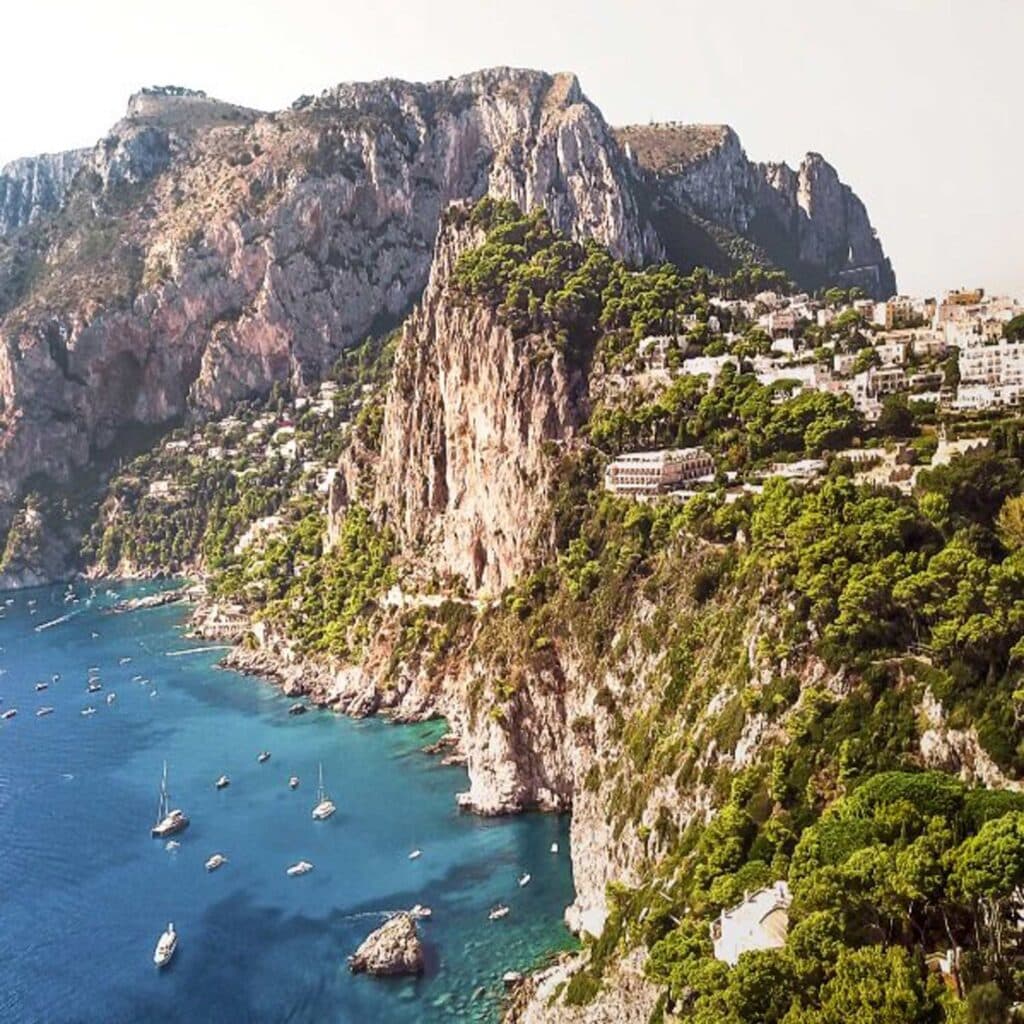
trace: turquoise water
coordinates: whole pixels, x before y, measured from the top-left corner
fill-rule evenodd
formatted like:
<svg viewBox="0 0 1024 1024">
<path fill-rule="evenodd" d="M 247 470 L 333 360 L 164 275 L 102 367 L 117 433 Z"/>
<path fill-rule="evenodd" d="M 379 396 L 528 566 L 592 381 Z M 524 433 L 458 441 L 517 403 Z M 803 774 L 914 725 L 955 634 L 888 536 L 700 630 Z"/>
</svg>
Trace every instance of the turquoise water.
<svg viewBox="0 0 1024 1024">
<path fill-rule="evenodd" d="M 453 795 L 466 786 L 466 774 L 420 752 L 444 731 L 441 723 L 402 728 L 373 720 L 358 723 L 322 711 L 289 718 L 288 701 L 269 685 L 215 668 L 220 653 L 181 636 L 185 609 L 173 606 L 114 616 L 107 611 L 116 598 L 103 592 L 90 602 L 80 586 L 80 604 L 65 605 L 62 588 L 19 593 L 0 621 L 0 709 L 18 708 L 17 718 L 0 722 L 0 1020 L 15 1022 L 413 1022 L 494 1020 L 504 970 L 528 968 L 547 952 L 568 945 L 560 914 L 572 896 L 566 819 L 538 815 L 490 821 L 456 812 Z M 432 908 L 434 916 L 421 924 L 429 968 L 421 979 L 376 979 L 350 975 L 344 960 L 388 912 L 420 902 Z M 171 800 L 192 818 L 175 852 L 152 838 L 162 760 L 169 763 Z M 155 942 L 170 919 L 181 937 L 175 960 L 161 973 L 151 964 Z M 339 813 L 325 823 L 312 822 L 318 760 Z M 284 869 L 301 858 L 316 865 L 306 877 L 288 878 Z M 103 692 L 86 693 L 88 667 L 99 667 Z M 230 858 L 226 866 L 208 874 L 203 863 L 216 851 Z M 499 901 L 512 907 L 506 919 L 491 923 L 486 912 Z M 74 617 L 41 632 L 34 627 L 69 612 Z M 35 693 L 34 683 L 61 674 L 45 693 Z M 228 773 L 232 786 L 217 792 L 213 781 Z M 47 718 L 34 716 L 42 704 L 56 708 Z M 261 766 L 255 756 L 264 748 L 273 756 Z M 294 793 L 286 783 L 293 773 L 302 779 Z M 516 881 L 524 871 L 534 876 L 524 889 Z M 79 713 L 88 704 L 98 709 L 90 718 Z"/>
</svg>

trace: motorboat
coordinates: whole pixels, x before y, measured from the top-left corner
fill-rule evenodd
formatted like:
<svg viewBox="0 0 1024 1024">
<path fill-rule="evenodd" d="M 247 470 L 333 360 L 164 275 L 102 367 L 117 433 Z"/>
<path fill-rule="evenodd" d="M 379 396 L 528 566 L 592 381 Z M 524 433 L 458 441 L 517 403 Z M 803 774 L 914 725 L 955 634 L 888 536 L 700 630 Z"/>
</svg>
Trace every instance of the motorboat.
<svg viewBox="0 0 1024 1024">
<path fill-rule="evenodd" d="M 212 872 L 227 863 L 227 858 L 223 855 L 219 853 L 214 853 L 205 863 L 206 872 Z"/>
<path fill-rule="evenodd" d="M 289 788 L 293 790 L 297 789 L 300 783 L 299 777 L 295 776 L 291 776 L 289 780 Z"/>
<path fill-rule="evenodd" d="M 52 706 L 44 706 L 39 708 L 36 712 L 36 717 L 43 717 L 53 713 L 54 709 Z"/>
<path fill-rule="evenodd" d="M 510 909 L 507 905 L 499 904 L 490 911 L 488 916 L 490 920 L 498 920 L 508 915 Z"/>
<path fill-rule="evenodd" d="M 181 844 L 177 841 L 172 839 L 168 841 L 165 845 L 165 850 L 169 852 L 173 852 L 179 849 Z"/>
<path fill-rule="evenodd" d="M 416 860 L 422 856 L 422 851 L 419 849 L 413 849 L 408 856 L 408 860 Z"/>
<path fill-rule="evenodd" d="M 291 877 L 295 877 L 306 874 L 313 869 L 313 864 L 305 860 L 301 860 L 286 869 L 286 874 Z"/>
<path fill-rule="evenodd" d="M 97 679 L 92 679 L 88 684 L 87 688 L 87 692 L 91 693 L 98 692 L 102 689 L 102 683 Z"/>
<path fill-rule="evenodd" d="M 17 714 L 17 709 L 12 708 L 3 712 L 0 716 L 3 720 L 9 720 L 14 718 Z"/>
<path fill-rule="evenodd" d="M 230 779 L 226 774 L 222 774 L 217 780 L 215 784 L 215 789 L 224 789 L 230 785 Z"/>
<path fill-rule="evenodd" d="M 270 759 L 271 755 L 269 751 L 261 751 L 258 755 L 257 759 L 258 763 L 265 763 Z"/>
<path fill-rule="evenodd" d="M 153 957 L 154 963 L 158 968 L 162 968 L 168 964 L 176 951 L 178 939 L 173 923 L 169 923 L 166 931 L 160 936 Z"/>
<path fill-rule="evenodd" d="M 49 683 L 42 681 L 35 683 L 35 692 L 42 692 L 48 689 Z"/>
<path fill-rule="evenodd" d="M 312 818 L 318 821 L 325 820 L 334 814 L 336 810 L 336 806 L 327 794 L 324 786 L 323 777 L 322 762 L 319 766 L 319 783 L 317 793 L 317 803 L 312 811 Z"/>
<path fill-rule="evenodd" d="M 292 716 L 303 715 L 308 709 L 306 705 L 300 701 L 291 705 L 288 710 L 288 714 Z"/>
<path fill-rule="evenodd" d="M 119 665 L 125 665 L 129 664 L 133 659 L 129 656 L 125 656 L 120 658 L 119 659 Z"/>
<path fill-rule="evenodd" d="M 54 673 L 51 678 L 51 682 L 55 683 L 59 681 L 61 677 L 60 673 Z"/>
<path fill-rule="evenodd" d="M 553 854 L 557 854 L 559 851 L 559 846 L 557 842 L 551 844 L 550 851 Z"/>
<path fill-rule="evenodd" d="M 95 715 L 96 711 L 96 707 L 89 706 L 81 710 L 80 714 L 83 716 L 88 716 Z"/>
<path fill-rule="evenodd" d="M 432 916 L 432 909 L 417 903 L 410 909 L 409 914 L 413 919 L 417 920 L 429 918 Z"/>
<path fill-rule="evenodd" d="M 106 697 L 106 703 L 109 705 L 113 704 L 117 698 L 116 692 L 110 692 Z"/>
<path fill-rule="evenodd" d="M 173 835 L 184 830 L 189 824 L 189 818 L 179 809 L 171 809 L 169 792 L 167 785 L 167 765 L 165 760 L 163 767 L 163 773 L 161 782 L 160 799 L 156 823 L 151 830 L 151 835 L 155 838 L 162 838 Z"/>
<path fill-rule="evenodd" d="M 530 883 L 532 876 L 528 873 L 524 873 L 518 880 L 519 887 L 524 887 Z"/>
</svg>

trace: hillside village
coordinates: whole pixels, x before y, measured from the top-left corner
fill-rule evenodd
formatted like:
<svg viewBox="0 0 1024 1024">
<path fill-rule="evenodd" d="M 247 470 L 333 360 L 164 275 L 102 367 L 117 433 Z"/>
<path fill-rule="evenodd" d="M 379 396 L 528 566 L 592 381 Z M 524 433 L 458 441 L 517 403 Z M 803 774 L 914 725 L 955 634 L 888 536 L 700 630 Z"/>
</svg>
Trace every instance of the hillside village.
<svg viewBox="0 0 1024 1024">
<path fill-rule="evenodd" d="M 639 387 L 657 390 L 684 376 L 702 379 L 711 390 L 726 371 L 751 373 L 759 384 L 770 389 L 775 403 L 813 392 L 847 398 L 872 437 L 854 447 L 829 451 L 828 458 L 848 460 L 859 480 L 911 490 L 920 464 L 943 465 L 964 451 L 987 444 L 986 424 L 1019 408 L 1024 400 L 1024 307 L 1015 298 L 985 295 L 981 289 L 948 291 L 942 300 L 899 296 L 879 302 L 834 288 L 819 296 L 766 290 L 747 298 L 711 297 L 706 316 L 685 316 L 675 333 L 641 338 L 630 361 L 619 367 L 614 385 L 624 391 Z M 615 458 L 605 470 L 605 488 L 617 494 L 642 498 L 664 493 L 684 501 L 712 483 L 730 483 L 726 501 L 760 490 L 760 481 L 773 475 L 808 481 L 826 471 L 826 458 L 801 458 L 760 466 L 743 478 L 733 471 L 718 479 L 715 463 L 701 447 L 636 451 Z M 892 434 L 885 409 L 898 418 L 930 424 L 931 442 L 912 446 Z"/>
</svg>

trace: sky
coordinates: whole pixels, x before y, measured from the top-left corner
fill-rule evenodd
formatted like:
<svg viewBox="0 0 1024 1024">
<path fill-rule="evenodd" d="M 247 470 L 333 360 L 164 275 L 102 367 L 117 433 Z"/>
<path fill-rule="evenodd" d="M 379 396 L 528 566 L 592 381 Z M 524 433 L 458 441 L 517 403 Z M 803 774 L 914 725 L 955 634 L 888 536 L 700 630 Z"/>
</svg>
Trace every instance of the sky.
<svg viewBox="0 0 1024 1024">
<path fill-rule="evenodd" d="M 1024 296 L 1024 203 L 1019 182 L 1024 161 L 1019 46 L 1024 34 L 1024 3 L 1017 0 L 757 0 L 432 0 L 176 0 L 168 4 L 119 0 L 38 0 L 10 5 L 4 12 L 5 52 L 0 67 L 0 164 L 16 157 L 92 144 L 122 115 L 129 94 L 146 84 L 175 84 L 204 89 L 212 96 L 269 110 L 342 81 L 395 77 L 426 81 L 497 64 L 572 71 L 612 125 L 656 121 L 723 122 L 735 127 L 751 159 L 798 162 L 808 150 L 822 153 L 862 198 L 894 266 L 901 292 L 932 295 L 965 284 Z"/>
</svg>

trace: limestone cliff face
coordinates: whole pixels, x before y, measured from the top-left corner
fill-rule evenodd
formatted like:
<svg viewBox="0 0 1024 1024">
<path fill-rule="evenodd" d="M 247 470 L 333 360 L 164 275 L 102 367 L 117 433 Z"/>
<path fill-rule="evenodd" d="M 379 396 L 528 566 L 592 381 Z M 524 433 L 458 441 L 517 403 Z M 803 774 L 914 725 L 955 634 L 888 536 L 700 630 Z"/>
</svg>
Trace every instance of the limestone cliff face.
<svg viewBox="0 0 1024 1024">
<path fill-rule="evenodd" d="M 85 165 L 90 155 L 90 149 L 80 149 L 16 160 L 0 168 L 0 238 L 62 207 L 67 192 L 78 170 Z"/>
<path fill-rule="evenodd" d="M 522 573 L 534 555 L 548 504 L 554 450 L 570 441 L 587 414 L 586 380 L 546 338 L 516 338 L 500 324 L 494 311 L 460 301 L 450 279 L 458 252 L 480 240 L 470 228 L 443 228 L 432 275 L 424 299 L 404 327 L 385 411 L 374 501 L 382 517 L 396 532 L 405 551 L 418 551 L 439 575 L 458 577 L 475 595 L 496 596 Z"/>
<path fill-rule="evenodd" d="M 727 249 L 719 238 L 709 237 L 724 230 L 753 245 L 807 288 L 836 283 L 849 287 L 857 285 L 875 297 L 886 298 L 896 291 L 895 276 L 861 201 L 840 179 L 835 169 L 817 153 L 809 153 L 796 170 L 780 163 L 755 163 L 749 160 L 736 133 L 729 126 L 662 124 L 617 129 L 617 137 L 646 180 L 661 210 L 658 226 L 670 251 L 673 247 L 672 234 L 680 229 L 671 215 L 694 219 L 709 228 L 707 245 Z M 694 246 L 693 225 L 690 233 L 682 232 L 683 242 Z"/>
<path fill-rule="evenodd" d="M 661 254 L 657 241 L 638 211 L 630 172 L 598 110 L 584 98 L 574 77 L 499 69 L 425 86 L 392 81 L 339 87 L 283 113 L 264 115 L 185 91 L 148 90 L 132 98 L 126 118 L 89 154 L 61 210 L 0 245 L 0 387 L 4 425 L 0 451 L 0 526 L 5 525 L 32 473 L 64 483 L 135 424 L 160 424 L 183 416 L 216 414 L 282 380 L 300 389 L 320 376 L 342 348 L 402 316 L 424 291 L 441 213 L 452 200 L 490 194 L 548 208 L 555 223 L 575 235 L 595 237 L 635 262 Z M 482 565 L 492 557 L 483 547 L 473 557 L 490 584 L 502 578 Z M 472 545 L 469 518 L 461 537 Z"/>
</svg>

